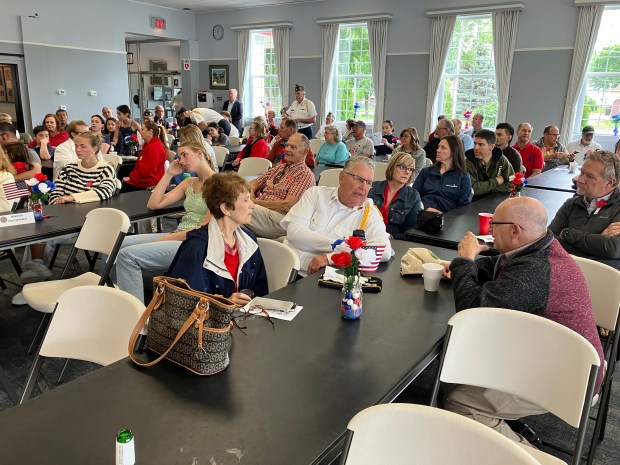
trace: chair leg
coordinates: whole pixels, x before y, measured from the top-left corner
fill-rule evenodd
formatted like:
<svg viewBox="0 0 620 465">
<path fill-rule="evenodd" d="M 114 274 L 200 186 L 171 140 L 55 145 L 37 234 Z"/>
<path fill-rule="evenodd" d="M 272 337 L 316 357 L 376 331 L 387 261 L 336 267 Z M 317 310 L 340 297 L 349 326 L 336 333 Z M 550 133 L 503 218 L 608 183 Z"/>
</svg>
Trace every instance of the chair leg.
<svg viewBox="0 0 620 465">
<path fill-rule="evenodd" d="M 45 322 L 49 322 L 50 314 L 45 313 L 36 331 L 30 346 L 27 352 L 27 355 L 30 355 L 33 351 L 34 348 L 37 341 L 42 339 L 38 338 L 40 333 L 45 333 L 45 328 L 47 327 L 47 323 Z"/>
<path fill-rule="evenodd" d="M 59 385 L 61 382 L 62 378 L 69 363 L 70 359 L 66 359 L 62 369 L 56 382 L 56 385 Z"/>
<path fill-rule="evenodd" d="M 56 260 L 61 246 L 61 244 L 56 244 L 54 251 L 50 260 L 49 268 L 52 270 L 54 266 Z"/>
<path fill-rule="evenodd" d="M 22 269 L 13 251 L 14 250 L 9 249 L 7 250 L 6 251 L 7 255 L 9 258 L 18 275 L 21 275 L 23 270 Z"/>
<path fill-rule="evenodd" d="M 31 395 L 39 374 L 42 364 L 44 358 L 39 355 L 38 354 L 32 366 L 21 398 L 18 404 L 21 404 L 25 401 L 29 399 Z"/>
</svg>

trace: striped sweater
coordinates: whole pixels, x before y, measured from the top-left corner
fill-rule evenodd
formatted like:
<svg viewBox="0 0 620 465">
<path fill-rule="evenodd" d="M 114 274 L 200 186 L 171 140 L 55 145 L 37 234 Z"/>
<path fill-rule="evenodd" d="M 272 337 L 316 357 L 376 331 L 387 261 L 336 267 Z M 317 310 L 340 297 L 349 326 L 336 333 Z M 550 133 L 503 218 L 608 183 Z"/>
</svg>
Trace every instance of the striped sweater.
<svg viewBox="0 0 620 465">
<path fill-rule="evenodd" d="M 85 203 L 95 201 L 107 200 L 113 196 L 116 188 L 115 179 L 115 171 L 112 166 L 104 161 L 99 161 L 93 168 L 84 168 L 81 161 L 69 164 L 64 167 L 56 182 L 56 188 L 50 195 L 49 202 L 54 203 L 57 198 L 66 195 L 70 195 L 74 198 L 76 203 Z"/>
</svg>

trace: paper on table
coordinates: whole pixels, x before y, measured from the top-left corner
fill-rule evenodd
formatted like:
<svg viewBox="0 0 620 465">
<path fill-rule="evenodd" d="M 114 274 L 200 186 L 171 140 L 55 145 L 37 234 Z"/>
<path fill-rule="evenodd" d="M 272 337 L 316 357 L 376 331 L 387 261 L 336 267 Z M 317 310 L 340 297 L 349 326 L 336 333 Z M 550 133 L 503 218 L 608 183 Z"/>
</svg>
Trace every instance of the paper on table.
<svg viewBox="0 0 620 465">
<path fill-rule="evenodd" d="M 298 305 L 296 307 L 295 302 L 272 299 L 261 297 L 256 297 L 244 307 L 246 310 L 255 305 L 261 305 L 269 315 L 270 317 L 283 320 L 290 321 L 296 316 L 303 307 Z"/>
</svg>

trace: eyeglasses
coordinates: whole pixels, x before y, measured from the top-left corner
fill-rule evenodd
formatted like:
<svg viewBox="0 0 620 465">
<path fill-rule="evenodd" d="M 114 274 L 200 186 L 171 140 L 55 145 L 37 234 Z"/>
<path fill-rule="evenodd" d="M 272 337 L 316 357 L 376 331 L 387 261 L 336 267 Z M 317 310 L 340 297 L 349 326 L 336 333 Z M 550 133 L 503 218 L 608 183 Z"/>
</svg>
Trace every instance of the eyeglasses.
<svg viewBox="0 0 620 465">
<path fill-rule="evenodd" d="M 400 170 L 404 172 L 409 172 L 413 173 L 415 169 L 413 168 L 415 167 L 409 167 L 403 164 L 398 164 L 400 165 L 397 165 Z"/>
<path fill-rule="evenodd" d="M 357 182 L 361 184 L 364 184 L 369 187 L 372 187 L 374 181 L 365 179 L 357 175 L 344 171 L 343 170 L 344 173 L 349 175 Z"/>
<path fill-rule="evenodd" d="M 517 223 L 511 222 L 503 222 L 490 220 L 489 223 L 489 227 L 491 227 L 491 228 L 497 225 L 517 225 L 520 229 L 525 230 L 522 226 Z"/>
</svg>

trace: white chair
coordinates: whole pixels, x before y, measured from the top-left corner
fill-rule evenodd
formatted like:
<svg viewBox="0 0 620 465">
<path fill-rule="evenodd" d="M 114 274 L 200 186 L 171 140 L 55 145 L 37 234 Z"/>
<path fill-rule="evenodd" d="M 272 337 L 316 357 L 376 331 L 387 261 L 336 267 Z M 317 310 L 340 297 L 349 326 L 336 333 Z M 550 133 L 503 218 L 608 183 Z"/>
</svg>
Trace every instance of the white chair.
<svg viewBox="0 0 620 465">
<path fill-rule="evenodd" d="M 22 290 L 23 296 L 30 307 L 44 314 L 28 352 L 31 352 L 38 338 L 39 332 L 44 328 L 49 316 L 53 312 L 59 297 L 66 291 L 72 288 L 87 285 L 100 285 L 111 284 L 109 276 L 115 261 L 117 253 L 130 226 L 129 217 L 122 211 L 111 208 L 99 208 L 90 211 L 87 215 L 83 226 L 64 267 L 59 280 L 26 284 Z M 93 251 L 108 257 L 104 267 L 100 275 L 90 271 L 69 279 L 65 279 L 78 250 Z"/>
<path fill-rule="evenodd" d="M 319 179 L 318 186 L 335 187 L 339 187 L 339 178 L 342 168 L 334 168 L 332 169 L 327 169 L 321 172 Z"/>
<path fill-rule="evenodd" d="M 168 147 L 171 147 L 174 141 L 174 136 L 171 134 L 166 134 L 166 136 Z"/>
<path fill-rule="evenodd" d="M 241 135 L 241 139 L 246 139 L 250 136 L 249 135 L 250 126 L 245 126 Z"/>
<path fill-rule="evenodd" d="M 431 167 L 433 164 L 432 160 L 428 158 L 425 158 L 425 167 Z"/>
<path fill-rule="evenodd" d="M 22 403 L 29 398 L 35 385 L 44 357 L 70 358 L 93 362 L 106 366 L 127 356 L 127 345 L 134 327 L 145 309 L 143 303 L 133 296 L 118 289 L 94 285 L 89 285 L 71 289 L 63 293 L 59 298 L 52 318 L 40 348 L 31 368 L 20 403 Z"/>
<path fill-rule="evenodd" d="M 226 147 L 222 146 L 215 146 L 211 147 L 213 148 L 219 169 L 223 167 L 229 154 L 229 150 Z"/>
<path fill-rule="evenodd" d="M 238 137 L 233 136 L 229 136 L 229 142 L 231 146 L 239 146 L 241 142 L 241 139 Z"/>
<path fill-rule="evenodd" d="M 112 154 L 108 153 L 103 155 L 103 160 L 112 165 L 117 173 L 118 173 L 119 167 L 123 163 L 123 159 L 118 155 L 116 154 Z"/>
<path fill-rule="evenodd" d="M 325 142 L 326 144 L 325 140 L 321 139 L 311 139 L 310 142 L 310 147 L 315 155 L 318 153 L 321 147 Z"/>
<path fill-rule="evenodd" d="M 242 160 L 239 166 L 238 174 L 242 176 L 259 175 L 264 173 L 270 169 L 272 165 L 270 161 L 264 158 L 250 157 Z"/>
<path fill-rule="evenodd" d="M 285 286 L 294 281 L 300 268 L 300 259 L 296 252 L 286 245 L 277 241 L 263 238 L 258 238 L 257 240 L 266 269 L 269 291 L 272 292 Z"/>
<path fill-rule="evenodd" d="M 603 347 L 607 366 L 601 389 L 598 396 L 599 404 L 592 440 L 588 454 L 588 464 L 592 464 L 598 443 L 604 439 L 607 416 L 612 388 L 613 376 L 616 368 L 618 343 L 620 335 L 619 320 L 620 298 L 620 271 L 599 262 L 585 258 L 572 256 L 579 266 L 585 278 L 590 294 L 595 322 L 597 326 L 610 332 L 605 338 Z"/>
<path fill-rule="evenodd" d="M 386 180 L 386 177 L 387 163 L 381 162 L 376 162 L 375 165 L 373 181 L 377 182 L 378 181 L 382 181 Z"/>
<path fill-rule="evenodd" d="M 580 458 L 600 362 L 598 354 L 592 345 L 582 336 L 561 324 L 539 316 L 519 311 L 496 308 L 474 308 L 461 311 L 450 318 L 444 342 L 444 348 L 431 398 L 431 406 L 436 405 L 440 382 L 470 385 L 497 390 L 514 395 L 537 405 L 557 416 L 579 430 L 574 450 L 574 458 Z M 554 457 L 534 448 L 522 447 L 543 463 L 564 463 Z"/>
<path fill-rule="evenodd" d="M 412 404 L 385 404 L 370 407 L 356 414 L 348 425 L 348 433 L 340 464 L 345 465 L 407 464 L 441 465 L 462 464 L 493 465 L 502 464 L 525 465 L 541 465 L 538 461 L 511 440 L 483 425 L 460 415 L 436 408 Z"/>
</svg>

